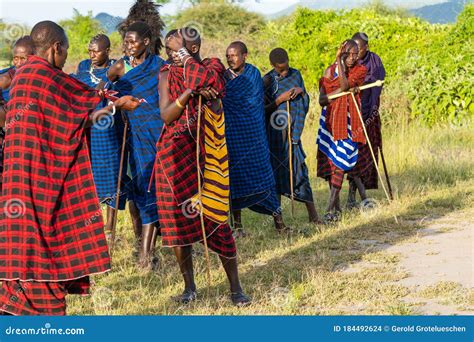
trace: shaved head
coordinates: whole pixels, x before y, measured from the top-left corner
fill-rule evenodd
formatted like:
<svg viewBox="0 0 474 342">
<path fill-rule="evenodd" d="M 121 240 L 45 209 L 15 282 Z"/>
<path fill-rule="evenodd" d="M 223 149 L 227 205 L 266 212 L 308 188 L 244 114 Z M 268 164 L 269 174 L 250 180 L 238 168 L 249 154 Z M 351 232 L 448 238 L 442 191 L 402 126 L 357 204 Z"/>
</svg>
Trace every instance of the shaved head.
<svg viewBox="0 0 474 342">
<path fill-rule="evenodd" d="M 234 48 L 240 51 L 240 53 L 245 54 L 249 53 L 248 52 L 248 50 L 246 44 L 241 41 L 235 41 L 231 43 L 228 48 Z"/>
<path fill-rule="evenodd" d="M 365 33 L 361 32 L 357 32 L 352 36 L 352 40 L 355 40 L 360 41 L 360 42 L 365 44 L 366 45 L 368 44 L 369 40 L 368 36 Z"/>
<path fill-rule="evenodd" d="M 34 44 L 30 36 L 27 35 L 20 38 L 16 41 L 13 47 L 13 49 L 19 48 L 23 48 L 26 52 L 29 56 L 30 55 L 34 54 Z"/>
<path fill-rule="evenodd" d="M 358 45 L 356 41 L 351 39 L 349 39 L 343 42 L 344 46 L 343 52 L 346 53 L 350 51 L 351 49 L 356 48 L 358 49 Z"/>
<path fill-rule="evenodd" d="M 58 42 L 62 45 L 67 42 L 67 37 L 65 31 L 57 24 L 51 21 L 43 21 L 36 24 L 33 28 L 30 35 L 32 41 L 34 45 L 35 50 L 38 55 L 42 53 L 49 48 L 54 44 Z"/>
<path fill-rule="evenodd" d="M 101 50 L 110 48 L 111 45 L 110 40 L 108 36 L 104 34 L 98 34 L 91 39 L 90 44 L 97 44 Z"/>
<path fill-rule="evenodd" d="M 273 65 L 287 63 L 289 60 L 288 54 L 285 49 L 281 48 L 276 48 L 272 50 L 269 55 L 270 63 Z"/>
</svg>

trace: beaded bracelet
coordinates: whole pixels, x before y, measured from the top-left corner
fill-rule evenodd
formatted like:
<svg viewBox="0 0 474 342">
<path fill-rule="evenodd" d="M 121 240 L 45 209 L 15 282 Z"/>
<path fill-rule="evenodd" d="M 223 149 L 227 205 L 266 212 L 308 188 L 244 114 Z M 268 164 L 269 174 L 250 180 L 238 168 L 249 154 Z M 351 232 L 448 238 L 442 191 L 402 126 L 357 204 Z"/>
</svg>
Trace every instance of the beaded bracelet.
<svg viewBox="0 0 474 342">
<path fill-rule="evenodd" d="M 190 55 L 188 51 L 185 47 L 182 47 L 182 48 L 177 51 L 179 52 L 177 52 L 181 60 L 183 60 L 185 57 Z"/>
</svg>

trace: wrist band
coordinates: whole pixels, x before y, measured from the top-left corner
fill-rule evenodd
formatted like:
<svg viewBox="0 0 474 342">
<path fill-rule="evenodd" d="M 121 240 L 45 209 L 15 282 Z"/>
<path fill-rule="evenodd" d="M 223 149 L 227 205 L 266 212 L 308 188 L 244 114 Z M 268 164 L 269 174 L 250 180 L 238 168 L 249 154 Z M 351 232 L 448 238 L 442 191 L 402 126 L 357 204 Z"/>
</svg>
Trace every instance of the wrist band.
<svg viewBox="0 0 474 342">
<path fill-rule="evenodd" d="M 185 47 L 182 47 L 182 48 L 177 51 L 179 52 L 177 52 L 181 60 L 183 60 L 186 56 L 190 56 L 189 52 L 188 51 Z"/>
<path fill-rule="evenodd" d="M 184 106 L 180 103 L 179 99 L 178 97 L 175 101 L 176 106 L 180 108 L 180 109 L 184 109 L 186 107 Z"/>
</svg>

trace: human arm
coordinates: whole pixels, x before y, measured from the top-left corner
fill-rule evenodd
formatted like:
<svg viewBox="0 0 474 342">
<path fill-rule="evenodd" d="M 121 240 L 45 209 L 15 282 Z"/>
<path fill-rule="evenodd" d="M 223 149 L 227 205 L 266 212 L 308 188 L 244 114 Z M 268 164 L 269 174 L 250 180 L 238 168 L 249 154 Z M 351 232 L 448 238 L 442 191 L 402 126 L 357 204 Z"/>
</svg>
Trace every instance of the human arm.
<svg viewBox="0 0 474 342">
<path fill-rule="evenodd" d="M 136 109 L 140 104 L 139 100 L 129 95 L 121 97 L 114 101 L 113 104 L 110 104 L 105 107 L 95 111 L 90 114 L 87 126 L 91 126 L 105 116 L 114 115 L 116 110 L 132 111 Z"/>
<path fill-rule="evenodd" d="M 168 85 L 168 75 L 169 71 L 162 71 L 160 75 L 159 86 L 158 84 L 159 97 L 160 115 L 165 124 L 168 125 L 179 118 L 182 114 L 192 94 L 192 90 L 186 89 L 184 93 L 179 96 L 175 102 L 171 101 L 170 96 Z"/>
</svg>

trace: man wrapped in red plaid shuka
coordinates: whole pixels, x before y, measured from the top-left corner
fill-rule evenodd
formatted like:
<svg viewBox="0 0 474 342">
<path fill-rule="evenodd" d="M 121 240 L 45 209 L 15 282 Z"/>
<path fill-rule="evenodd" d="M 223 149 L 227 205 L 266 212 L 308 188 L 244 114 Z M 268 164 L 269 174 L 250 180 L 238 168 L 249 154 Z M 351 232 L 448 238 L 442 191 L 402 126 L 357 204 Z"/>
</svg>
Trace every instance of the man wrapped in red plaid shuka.
<svg viewBox="0 0 474 342">
<path fill-rule="evenodd" d="M 203 142 L 204 137 L 213 129 L 205 117 L 209 115 L 219 117 L 221 124 L 220 129 L 224 125 L 221 99 L 225 91 L 224 72 L 225 68 L 217 58 L 201 60 L 199 52 L 201 44 L 199 33 L 194 28 L 184 28 L 178 31 L 171 31 L 166 38 L 166 50 L 173 65 L 163 67 L 160 73 L 159 88 L 161 116 L 165 125 L 157 145 L 156 172 L 156 185 L 161 234 L 163 246 L 173 247 L 185 284 L 184 292 L 175 299 L 184 304 L 197 299 L 196 286 L 194 281 L 192 255 L 192 244 L 204 240 L 199 215 L 189 215 L 185 209 L 190 200 L 198 191 L 198 174 L 196 148 L 196 143 L 201 144 L 200 152 L 206 151 L 205 156 L 200 156 L 201 170 L 204 170 L 204 183 L 209 169 L 204 167 L 204 159 L 214 166 L 219 165 L 222 160 L 227 164 L 227 153 L 218 160 L 208 151 Z M 238 306 L 249 304 L 250 300 L 243 292 L 239 281 L 235 243 L 231 230 L 226 221 L 227 211 L 220 223 L 207 217 L 203 217 L 209 248 L 218 253 L 229 280 L 232 302 Z M 210 197 L 220 199 L 221 203 L 229 198 L 221 198 L 222 193 L 228 194 L 228 183 L 210 180 L 211 188 Z M 197 128 L 199 96 L 203 96 L 202 125 Z M 218 202 L 214 208 L 206 207 L 203 196 L 203 211 L 218 211 Z M 196 141 L 198 128 L 201 132 L 200 141 Z M 216 173 L 229 172 L 222 169 Z M 223 130 L 220 139 L 224 138 Z"/>
<path fill-rule="evenodd" d="M 31 33 L 36 55 L 29 56 L 27 62 L 16 73 L 11 86 L 11 97 L 7 105 L 4 174 L 1 201 L 4 205 L 0 218 L 0 279 L 2 283 L 0 290 L 0 313 L 16 315 L 66 315 L 66 294 L 87 294 L 89 287 L 89 275 L 107 272 L 110 268 L 110 261 L 103 229 L 102 216 L 93 180 L 85 133 L 85 128 L 103 116 L 115 112 L 115 107 L 133 109 L 139 105 L 138 100 L 131 97 L 125 97 L 99 111 L 93 111 L 102 99 L 97 92 L 61 71 L 67 58 L 68 40 L 63 29 L 52 21 L 44 21 L 35 25 Z"/>
<path fill-rule="evenodd" d="M 356 182 L 360 184 L 360 175 L 366 170 L 370 156 L 363 130 L 363 124 L 358 114 L 356 106 L 350 94 L 328 101 L 328 95 L 346 91 L 353 87 L 359 107 L 360 99 L 357 88 L 363 84 L 367 69 L 362 65 L 357 63 L 359 50 L 356 42 L 352 40 L 346 40 L 339 48 L 336 57 L 336 63 L 327 68 L 320 82 L 320 95 L 319 102 L 322 107 L 327 106 L 326 126 L 334 140 L 349 139 L 358 145 L 358 156 L 356 165 L 348 172 Z M 328 180 L 330 189 L 329 204 L 324 219 L 328 221 L 337 220 L 339 212 L 341 211 L 339 195 L 343 182 L 345 171 L 335 165 L 331 158 L 324 154 L 319 147 L 317 154 L 317 175 Z"/>
</svg>

